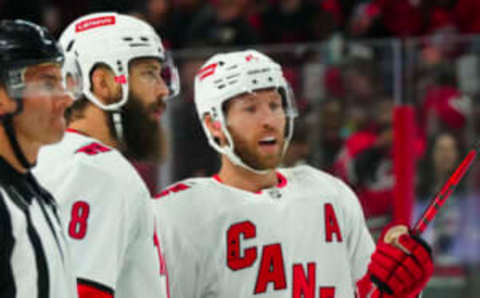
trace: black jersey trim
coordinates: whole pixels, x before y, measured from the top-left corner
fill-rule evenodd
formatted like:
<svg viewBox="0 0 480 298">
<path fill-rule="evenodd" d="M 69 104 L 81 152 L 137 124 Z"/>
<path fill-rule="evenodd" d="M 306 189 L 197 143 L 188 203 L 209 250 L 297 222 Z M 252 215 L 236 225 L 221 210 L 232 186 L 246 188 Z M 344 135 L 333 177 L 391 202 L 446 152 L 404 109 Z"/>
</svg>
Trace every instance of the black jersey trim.
<svg viewBox="0 0 480 298">
<path fill-rule="evenodd" d="M 53 196 L 45 189 L 40 185 L 34 176 L 30 173 L 27 177 L 27 179 L 30 183 L 31 190 L 34 195 L 38 198 L 38 202 L 52 232 L 56 241 L 57 245 L 62 257 L 62 262 L 64 259 L 64 254 L 57 234 L 57 230 L 55 229 L 49 214 L 46 209 L 46 207 L 49 207 L 53 214 L 58 225 L 61 226 L 61 221 L 57 213 L 57 207 L 56 202 Z"/>
<path fill-rule="evenodd" d="M 4 201 L 4 197 L 0 191 L 0 244 L 1 242 L 0 251 L 0 267 L 3 273 L 0 276 L 0 296 L 8 298 L 16 296 L 16 291 L 15 280 L 13 272 L 11 265 L 11 259 L 13 251 L 14 243 L 15 242 L 12 231 L 12 226 L 10 214 Z"/>
<path fill-rule="evenodd" d="M 13 185 L 8 188 L 7 193 L 15 204 L 24 214 L 26 219 L 27 225 L 27 234 L 30 240 L 34 252 L 37 269 L 38 278 L 37 279 L 38 294 L 38 298 L 49 298 L 50 284 L 50 280 L 48 266 L 46 257 L 42 243 L 41 239 L 32 222 L 29 210 L 29 206 L 26 202 L 26 198 L 21 195 Z M 33 194 L 30 195 L 33 197 Z"/>
<path fill-rule="evenodd" d="M 50 218 L 50 216 L 47 211 L 41 200 L 39 198 L 38 203 L 43 214 L 54 237 L 59 251 L 61 255 L 62 261 L 63 263 L 64 261 L 64 255 L 63 250 L 58 237 L 57 232 Z"/>
<path fill-rule="evenodd" d="M 95 281 L 83 278 L 77 278 L 77 283 L 80 284 L 86 285 L 92 287 L 93 287 L 99 290 L 107 293 L 113 296 L 114 292 L 114 291 L 112 288 L 102 284 Z"/>
<path fill-rule="evenodd" d="M 49 298 L 50 285 L 49 284 L 50 280 L 49 275 L 48 266 L 45 254 L 43 248 L 41 240 L 39 236 L 32 223 L 29 211 L 26 211 L 25 214 L 27 222 L 27 233 L 33 246 L 37 268 L 38 278 L 37 277 L 38 295 L 39 298 Z"/>
</svg>

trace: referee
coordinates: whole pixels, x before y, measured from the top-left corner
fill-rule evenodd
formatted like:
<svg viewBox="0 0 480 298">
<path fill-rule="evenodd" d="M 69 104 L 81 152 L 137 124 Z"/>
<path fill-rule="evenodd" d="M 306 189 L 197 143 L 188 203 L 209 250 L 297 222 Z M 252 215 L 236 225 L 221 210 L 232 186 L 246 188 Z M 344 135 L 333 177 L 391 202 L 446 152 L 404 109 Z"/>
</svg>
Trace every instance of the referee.
<svg viewBox="0 0 480 298">
<path fill-rule="evenodd" d="M 57 47 L 55 41 L 45 29 L 29 22 L 18 20 L 12 21 L 0 21 L 0 297 L 5 298 L 15 297 L 36 298 L 64 298 L 77 297 L 75 281 L 71 268 L 65 240 L 57 214 L 55 202 L 52 196 L 40 186 L 30 172 L 30 168 L 34 165 L 41 146 L 57 142 L 62 138 L 65 128 L 64 111 L 73 102 L 64 89 L 61 70 L 64 55 Z"/>
</svg>

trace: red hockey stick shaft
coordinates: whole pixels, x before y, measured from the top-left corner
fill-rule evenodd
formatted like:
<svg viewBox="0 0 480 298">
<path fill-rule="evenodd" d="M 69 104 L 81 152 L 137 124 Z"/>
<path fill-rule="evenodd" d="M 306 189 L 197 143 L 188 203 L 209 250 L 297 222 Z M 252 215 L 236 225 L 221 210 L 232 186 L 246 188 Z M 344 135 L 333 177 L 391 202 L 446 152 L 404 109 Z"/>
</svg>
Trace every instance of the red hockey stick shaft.
<svg viewBox="0 0 480 298">
<path fill-rule="evenodd" d="M 435 217 L 439 210 L 454 190 L 474 161 L 479 149 L 479 145 L 477 144 L 474 149 L 470 150 L 467 155 L 455 171 L 432 200 L 427 207 L 424 212 L 415 225 L 412 231 L 413 235 L 419 235 L 424 232 L 428 225 Z"/>
</svg>

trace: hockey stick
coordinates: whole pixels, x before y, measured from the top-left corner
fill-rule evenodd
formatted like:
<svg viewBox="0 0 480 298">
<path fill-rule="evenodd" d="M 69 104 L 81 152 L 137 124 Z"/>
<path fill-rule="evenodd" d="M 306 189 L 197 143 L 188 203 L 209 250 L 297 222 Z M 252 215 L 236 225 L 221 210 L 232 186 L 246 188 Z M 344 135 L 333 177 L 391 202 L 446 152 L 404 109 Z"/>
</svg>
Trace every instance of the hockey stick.
<svg viewBox="0 0 480 298">
<path fill-rule="evenodd" d="M 473 149 L 471 149 L 467 155 L 440 190 L 431 201 L 418 220 L 411 231 L 412 235 L 420 236 L 425 230 L 429 224 L 435 217 L 440 209 L 456 187 L 473 163 L 477 154 L 480 150 L 480 142 L 478 142 Z M 401 234 L 408 233 L 408 227 L 403 225 L 391 228 L 384 237 L 384 241 L 391 244 L 394 243 L 398 245 L 396 241 Z"/>
<path fill-rule="evenodd" d="M 451 194 L 454 191 L 458 184 L 472 165 L 480 149 L 480 142 L 478 142 L 473 149 L 471 149 L 467 155 L 440 190 L 431 201 L 420 218 L 416 223 L 410 233 L 415 236 L 419 236 L 423 233 L 430 223 L 435 217 L 440 209 Z M 394 245 L 409 255 L 411 253 L 397 241 L 402 234 L 408 233 L 408 227 L 404 225 L 399 225 L 391 228 L 384 237 L 384 242 Z M 382 282 L 376 276 L 372 275 L 371 279 L 374 284 L 383 291 L 392 294 L 391 289 Z"/>
<path fill-rule="evenodd" d="M 439 210 L 443 205 L 447 199 L 455 189 L 458 184 L 471 166 L 480 149 L 480 142 L 477 142 L 474 148 L 470 150 L 468 154 L 443 186 L 439 192 L 437 193 L 414 226 L 411 233 L 418 236 L 423 233 L 429 224 L 435 217 Z"/>
</svg>

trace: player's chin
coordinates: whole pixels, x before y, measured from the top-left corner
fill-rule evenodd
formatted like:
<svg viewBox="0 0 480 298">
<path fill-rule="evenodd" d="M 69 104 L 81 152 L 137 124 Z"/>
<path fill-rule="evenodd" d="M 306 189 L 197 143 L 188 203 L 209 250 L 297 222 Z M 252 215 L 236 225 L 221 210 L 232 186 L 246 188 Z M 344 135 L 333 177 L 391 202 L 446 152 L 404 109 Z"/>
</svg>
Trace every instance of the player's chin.
<svg viewBox="0 0 480 298">
<path fill-rule="evenodd" d="M 52 144 L 60 142 L 63 138 L 65 133 L 65 130 L 60 130 L 62 131 L 57 131 L 53 134 L 52 135 L 50 139 L 48 144 Z"/>
<path fill-rule="evenodd" d="M 267 146 L 260 146 L 258 149 L 257 153 L 262 159 L 275 160 L 279 158 L 281 154 L 281 149 L 279 145 L 274 145 L 276 146 L 265 147 Z"/>
<path fill-rule="evenodd" d="M 61 141 L 65 133 L 66 127 L 65 121 L 60 121 L 52 125 L 52 126 L 48 134 L 45 139 L 44 143 L 45 145 L 57 143 L 57 142 Z"/>
<path fill-rule="evenodd" d="M 270 170 L 275 169 L 279 166 L 281 162 L 281 157 L 277 154 L 273 155 L 271 155 L 263 156 L 258 159 L 257 166 L 256 168 L 259 170 Z"/>
</svg>

